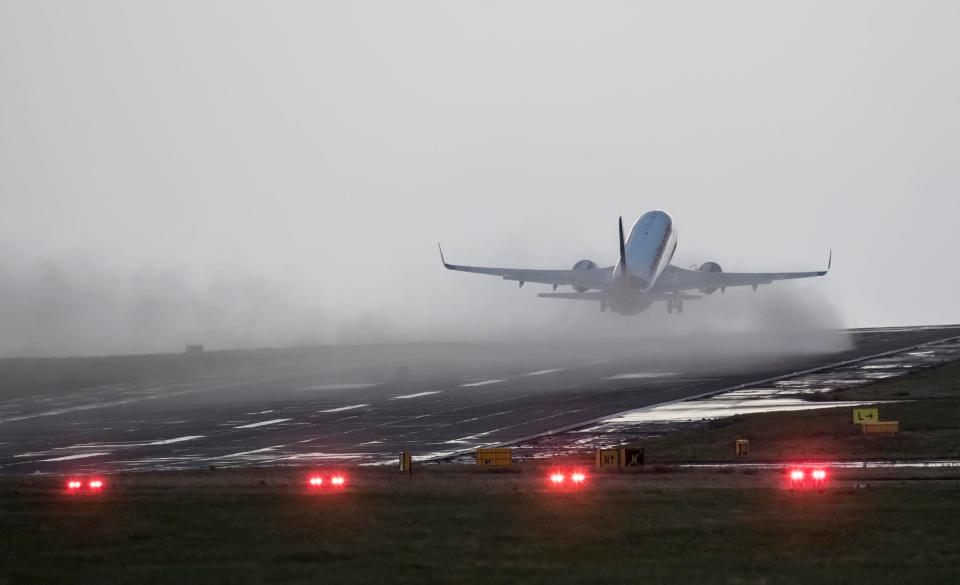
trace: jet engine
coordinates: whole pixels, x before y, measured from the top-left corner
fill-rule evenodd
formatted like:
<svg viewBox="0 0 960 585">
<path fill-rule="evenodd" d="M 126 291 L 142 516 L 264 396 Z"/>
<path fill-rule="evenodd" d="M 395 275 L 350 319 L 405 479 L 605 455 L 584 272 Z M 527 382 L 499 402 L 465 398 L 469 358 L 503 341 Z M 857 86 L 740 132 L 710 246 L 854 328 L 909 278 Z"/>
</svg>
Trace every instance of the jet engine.
<svg viewBox="0 0 960 585">
<path fill-rule="evenodd" d="M 576 262 L 573 267 L 573 270 L 590 270 L 598 268 L 598 265 L 594 262 L 587 259 Z M 577 292 L 582 293 L 587 291 L 588 289 L 584 287 L 575 287 L 574 288 Z"/>
<path fill-rule="evenodd" d="M 699 271 L 715 273 L 723 272 L 721 267 L 717 262 L 708 261 L 700 265 Z M 709 286 L 699 289 L 701 293 L 707 294 L 711 294 L 716 291 L 720 287 L 714 286 Z"/>
</svg>

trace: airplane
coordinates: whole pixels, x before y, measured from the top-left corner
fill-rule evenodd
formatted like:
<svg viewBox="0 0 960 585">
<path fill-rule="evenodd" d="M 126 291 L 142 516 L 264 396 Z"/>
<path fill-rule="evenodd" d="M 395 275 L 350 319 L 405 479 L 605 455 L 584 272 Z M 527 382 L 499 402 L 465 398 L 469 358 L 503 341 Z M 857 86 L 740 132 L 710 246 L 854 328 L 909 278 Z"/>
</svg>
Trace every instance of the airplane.
<svg viewBox="0 0 960 585">
<path fill-rule="evenodd" d="M 529 282 L 553 285 L 553 292 L 537 294 L 543 298 L 599 301 L 601 313 L 609 310 L 620 315 L 634 315 L 645 311 L 655 302 L 666 301 L 668 313 L 683 313 L 684 301 L 698 300 L 719 290 L 723 293 L 728 287 L 751 286 L 755 292 L 758 286 L 781 280 L 826 276 L 832 264 L 832 250 L 829 255 L 827 270 L 806 272 L 755 273 L 725 273 L 717 262 L 708 261 L 689 270 L 670 264 L 677 246 L 677 227 L 672 217 L 666 211 L 654 210 L 641 215 L 631 228 L 629 238 L 624 238 L 623 217 L 619 217 L 619 258 L 615 266 L 601 267 L 591 260 L 580 260 L 569 270 L 520 269 L 455 265 L 446 262 L 442 248 L 438 245 L 443 266 L 449 270 L 501 276 L 504 280 L 518 281 L 520 287 Z M 575 292 L 555 292 L 559 286 L 571 286 Z"/>
</svg>

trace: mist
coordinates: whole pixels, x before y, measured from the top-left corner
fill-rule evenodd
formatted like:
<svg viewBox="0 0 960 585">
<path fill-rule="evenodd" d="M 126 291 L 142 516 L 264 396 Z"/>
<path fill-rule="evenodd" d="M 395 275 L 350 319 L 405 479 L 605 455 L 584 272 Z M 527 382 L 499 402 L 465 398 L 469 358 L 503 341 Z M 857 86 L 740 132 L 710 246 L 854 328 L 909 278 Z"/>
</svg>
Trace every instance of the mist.
<svg viewBox="0 0 960 585">
<path fill-rule="evenodd" d="M 960 7 L 951 2 L 814 2 L 790 7 L 756 2 L 670 4 L 545 2 L 454 5 L 438 2 L 275 3 L 177 2 L 149 5 L 98 1 L 0 4 L 0 355 L 56 356 L 178 351 L 189 342 L 219 349 L 323 344 L 705 335 L 750 331 L 772 332 L 784 350 L 809 351 L 826 340 L 808 332 L 849 327 L 960 322 L 960 311 L 948 295 L 917 295 L 960 287 L 960 273 L 946 269 L 960 245 L 956 222 L 960 145 Z M 635 318 L 601 313 L 594 304 L 535 298 L 539 287 L 443 271 L 435 248 L 439 240 L 452 263 L 565 269 L 584 257 L 609 266 L 616 256 L 616 218 L 631 220 L 651 208 L 667 209 L 681 226 L 676 265 L 716 261 L 729 271 L 821 270 L 832 247 L 835 268 L 827 278 L 713 295 L 672 316 L 659 304 Z"/>
<path fill-rule="evenodd" d="M 448 303 L 428 294 L 417 299 L 387 296 L 377 303 L 338 309 L 323 301 L 323 288 L 309 289 L 291 279 L 286 282 L 233 267 L 187 274 L 172 267 L 111 268 L 94 260 L 42 261 L 4 258 L 5 270 L 0 288 L 0 319 L 5 324 L 0 340 L 0 355 L 45 357 L 181 351 L 186 344 L 201 343 L 214 350 L 340 344 L 454 341 L 501 342 L 596 339 L 707 336 L 749 332 L 769 334 L 750 351 L 812 352 L 847 349 L 845 338 L 817 333 L 840 329 L 844 324 L 837 310 L 811 286 L 767 289 L 754 293 L 733 290 L 688 303 L 684 315 L 668 315 L 661 302 L 637 317 L 600 313 L 597 304 L 538 299 L 534 292 L 550 288 L 531 284 L 520 291 L 495 278 L 487 296 L 467 291 L 467 297 Z M 462 286 L 476 286 L 468 276 Z M 474 303 L 461 313 L 464 300 Z"/>
</svg>

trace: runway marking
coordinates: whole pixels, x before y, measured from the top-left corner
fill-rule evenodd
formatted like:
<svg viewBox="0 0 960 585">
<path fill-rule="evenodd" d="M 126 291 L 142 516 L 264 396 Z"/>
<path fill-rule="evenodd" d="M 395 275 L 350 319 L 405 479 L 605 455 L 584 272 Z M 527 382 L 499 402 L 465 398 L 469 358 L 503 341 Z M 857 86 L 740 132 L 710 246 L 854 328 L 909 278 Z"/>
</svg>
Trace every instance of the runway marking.
<svg viewBox="0 0 960 585">
<path fill-rule="evenodd" d="M 256 412 L 246 413 L 249 415 L 254 415 L 265 414 L 270 413 L 276 411 L 273 409 L 269 409 L 271 410 L 267 410 Z"/>
<path fill-rule="evenodd" d="M 643 379 L 671 376 L 676 374 L 670 372 L 645 372 L 641 373 L 629 373 L 606 377 L 601 379 L 608 380 L 620 380 Z"/>
<path fill-rule="evenodd" d="M 93 457 L 108 455 L 110 452 L 97 452 L 93 453 L 89 453 L 73 455 L 65 456 L 54 458 L 39 460 L 42 462 L 54 462 L 70 460 Z"/>
<path fill-rule="evenodd" d="M 380 386 L 380 383 L 341 383 L 339 384 L 326 384 L 313 386 L 296 390 L 298 392 L 330 390 L 339 390 L 360 389 L 378 386 Z"/>
<path fill-rule="evenodd" d="M 323 410 L 319 411 L 321 413 L 333 413 L 346 411 L 366 407 L 370 404 L 358 404 L 354 405 Z"/>
<path fill-rule="evenodd" d="M 309 452 L 311 453 L 292 454 L 281 457 L 277 460 L 284 461 L 291 460 L 314 459 L 326 460 L 331 459 L 337 460 L 342 459 L 353 460 L 362 459 L 370 455 L 366 453 L 339 453 L 317 452 Z"/>
<path fill-rule="evenodd" d="M 203 435 L 196 435 L 194 436 L 186 436 L 170 439 L 162 440 L 146 443 L 147 446 L 164 445 L 192 440 L 202 438 L 205 436 Z"/>
<path fill-rule="evenodd" d="M 470 383 L 466 383 L 461 385 L 461 387 L 475 387 L 488 385 L 500 383 L 506 380 L 502 379 L 491 379 L 493 380 L 488 380 Z"/>
<path fill-rule="evenodd" d="M 523 374 L 521 375 L 528 376 L 538 376 L 553 373 L 559 372 L 566 371 L 566 368 L 556 368 L 554 369 L 548 369 L 540 370 Z"/>
<path fill-rule="evenodd" d="M 250 380 L 239 382 L 232 386 L 228 384 L 222 384 L 207 386 L 190 383 L 176 383 L 168 385 L 160 385 L 141 388 L 126 388 L 126 385 L 116 385 L 112 386 L 124 390 L 130 390 L 128 397 L 114 400 L 70 406 L 47 411 L 33 412 L 0 419 L 0 423 L 17 422 L 34 418 L 54 416 L 90 410 L 123 406 L 143 401 L 176 397 L 185 395 L 254 384 L 264 380 L 255 378 Z M 87 400 L 100 397 L 97 393 L 86 392 L 79 395 L 75 395 L 64 400 L 50 403 L 67 405 L 78 400 Z"/>
<path fill-rule="evenodd" d="M 470 442 L 477 439 L 491 434 L 502 429 L 494 429 L 489 431 L 488 431 L 464 437 L 456 439 L 449 440 L 444 442 L 446 444 L 466 444 Z"/>
<path fill-rule="evenodd" d="M 440 391 L 426 391 L 428 392 L 423 392 L 412 394 L 396 396 L 395 395 L 394 399 L 406 399 L 420 397 L 440 393 Z"/>
<path fill-rule="evenodd" d="M 290 418 L 282 418 L 280 419 L 274 419 L 234 427 L 236 429 L 245 429 L 252 428 L 274 424 L 291 420 Z"/>
<path fill-rule="evenodd" d="M 287 445 L 278 445 L 276 446 L 270 447 L 248 451 L 230 454 L 216 457 L 208 458 L 209 459 L 223 459 L 265 452 L 274 451 L 279 448 L 285 447 Z"/>
</svg>

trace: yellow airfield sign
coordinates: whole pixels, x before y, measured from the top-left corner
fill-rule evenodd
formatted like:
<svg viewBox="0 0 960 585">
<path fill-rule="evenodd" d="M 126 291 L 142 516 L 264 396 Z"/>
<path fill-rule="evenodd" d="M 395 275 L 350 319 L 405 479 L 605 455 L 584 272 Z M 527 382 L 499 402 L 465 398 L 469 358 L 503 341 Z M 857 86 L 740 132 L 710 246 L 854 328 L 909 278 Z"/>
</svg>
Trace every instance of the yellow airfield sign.
<svg viewBox="0 0 960 585">
<path fill-rule="evenodd" d="M 853 410 L 853 424 L 874 423 L 879 421 L 879 408 L 858 408 Z"/>
</svg>

